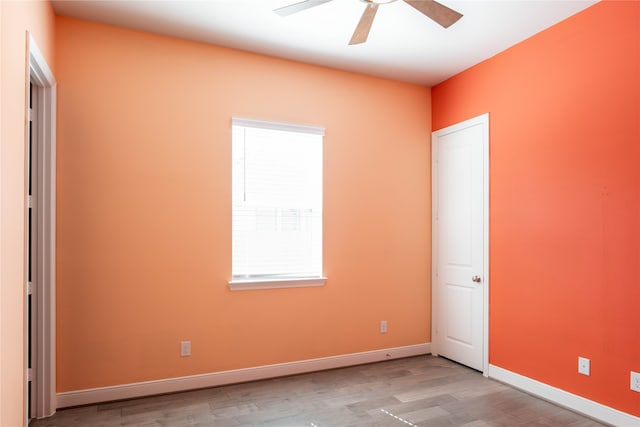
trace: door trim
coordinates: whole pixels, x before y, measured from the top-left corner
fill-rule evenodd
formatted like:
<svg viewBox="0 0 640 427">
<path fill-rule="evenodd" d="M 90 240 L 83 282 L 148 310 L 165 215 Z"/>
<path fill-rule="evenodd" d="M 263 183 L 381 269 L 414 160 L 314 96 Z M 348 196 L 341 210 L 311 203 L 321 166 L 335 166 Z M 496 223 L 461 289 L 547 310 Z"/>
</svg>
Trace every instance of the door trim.
<svg viewBox="0 0 640 427">
<path fill-rule="evenodd" d="M 488 378 L 489 370 L 489 287 L 490 283 L 489 270 L 489 151 L 489 112 L 433 132 L 445 135 L 475 125 L 482 125 L 483 135 L 483 189 L 484 193 L 483 208 L 483 316 L 483 375 Z M 441 306 L 438 293 L 435 289 L 437 280 L 437 259 L 439 240 L 437 221 L 438 209 L 438 199 L 437 195 L 438 183 L 438 147 L 432 135 L 431 145 L 432 149 L 431 156 L 432 178 L 432 319 L 440 315 L 439 308 Z M 435 322 L 432 322 L 432 353 L 438 356 L 438 344 L 435 339 Z"/>
<path fill-rule="evenodd" d="M 27 30 L 26 39 L 28 54 L 28 66 L 26 80 L 27 92 L 31 81 L 37 88 L 34 95 L 38 98 L 36 104 L 38 120 L 34 149 L 38 150 L 37 177 L 37 198 L 31 202 L 37 204 L 37 243 L 38 253 L 36 258 L 34 291 L 37 295 L 35 309 L 37 314 L 36 335 L 36 347 L 34 357 L 34 364 L 36 373 L 35 386 L 35 412 L 32 416 L 41 418 L 53 415 L 56 409 L 56 340 L 55 290 L 56 201 L 56 81 L 44 57 L 31 34 Z M 25 114 L 29 114 L 29 104 L 25 108 Z"/>
</svg>

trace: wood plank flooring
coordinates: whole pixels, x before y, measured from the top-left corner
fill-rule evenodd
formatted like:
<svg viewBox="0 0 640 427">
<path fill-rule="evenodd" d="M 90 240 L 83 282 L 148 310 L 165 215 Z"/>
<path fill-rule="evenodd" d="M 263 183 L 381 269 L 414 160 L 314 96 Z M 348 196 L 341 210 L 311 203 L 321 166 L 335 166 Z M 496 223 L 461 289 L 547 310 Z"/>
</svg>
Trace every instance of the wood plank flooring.
<svg viewBox="0 0 640 427">
<path fill-rule="evenodd" d="M 128 426 L 163 427 L 202 426 L 231 427 L 267 426 L 276 427 L 325 427 L 348 426 L 374 427 L 451 426 L 477 427 L 500 426 L 552 426 L 595 427 L 604 425 L 590 419 L 533 397 L 495 381 L 485 378 L 479 373 L 445 359 L 431 356 L 415 357 L 308 374 L 186 392 L 61 410 L 53 417 L 32 422 L 29 427 Z"/>
</svg>

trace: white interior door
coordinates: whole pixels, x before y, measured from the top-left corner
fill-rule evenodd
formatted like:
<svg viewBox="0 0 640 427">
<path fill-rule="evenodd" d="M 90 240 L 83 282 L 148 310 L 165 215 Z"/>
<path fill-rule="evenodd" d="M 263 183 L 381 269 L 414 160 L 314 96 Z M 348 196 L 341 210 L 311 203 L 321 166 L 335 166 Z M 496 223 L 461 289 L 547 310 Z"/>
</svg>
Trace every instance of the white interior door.
<svg viewBox="0 0 640 427">
<path fill-rule="evenodd" d="M 433 303 L 433 353 L 441 355 L 486 373 L 488 361 L 488 204 L 488 113 L 435 132 L 432 137 L 433 201 L 433 279 L 432 283 Z"/>
</svg>

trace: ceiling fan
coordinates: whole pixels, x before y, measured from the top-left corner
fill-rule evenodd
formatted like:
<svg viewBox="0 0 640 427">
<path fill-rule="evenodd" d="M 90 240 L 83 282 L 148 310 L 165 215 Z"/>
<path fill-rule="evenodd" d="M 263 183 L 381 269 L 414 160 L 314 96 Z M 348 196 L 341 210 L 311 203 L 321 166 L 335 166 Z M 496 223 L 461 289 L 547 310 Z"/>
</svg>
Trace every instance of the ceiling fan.
<svg viewBox="0 0 640 427">
<path fill-rule="evenodd" d="M 443 27 L 447 28 L 459 20 L 463 15 L 458 12 L 443 5 L 433 0 L 402 0 L 422 13 Z M 367 5 L 348 45 L 360 44 L 366 41 L 378 8 L 380 5 L 390 3 L 397 0 L 363 0 Z M 282 16 L 287 16 L 328 2 L 333 0 L 303 0 L 303 1 L 273 10 L 278 14 Z"/>
</svg>

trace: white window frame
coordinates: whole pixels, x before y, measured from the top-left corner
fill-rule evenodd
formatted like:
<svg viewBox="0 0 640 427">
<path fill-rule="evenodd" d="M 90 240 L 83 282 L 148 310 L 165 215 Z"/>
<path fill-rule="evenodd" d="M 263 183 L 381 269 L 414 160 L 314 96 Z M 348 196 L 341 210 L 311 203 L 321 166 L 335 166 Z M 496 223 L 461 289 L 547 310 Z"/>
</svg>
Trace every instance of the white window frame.
<svg viewBox="0 0 640 427">
<path fill-rule="evenodd" d="M 272 278 L 251 277 L 247 278 L 239 278 L 235 277 L 228 281 L 229 289 L 233 291 L 246 290 L 256 290 L 286 288 L 313 287 L 324 286 L 328 278 L 323 275 L 315 277 L 293 277 L 289 278 L 285 276 Z M 232 117 L 232 126 L 239 126 L 295 132 L 319 135 L 324 136 L 324 127 L 269 121 L 237 117 Z"/>
</svg>

